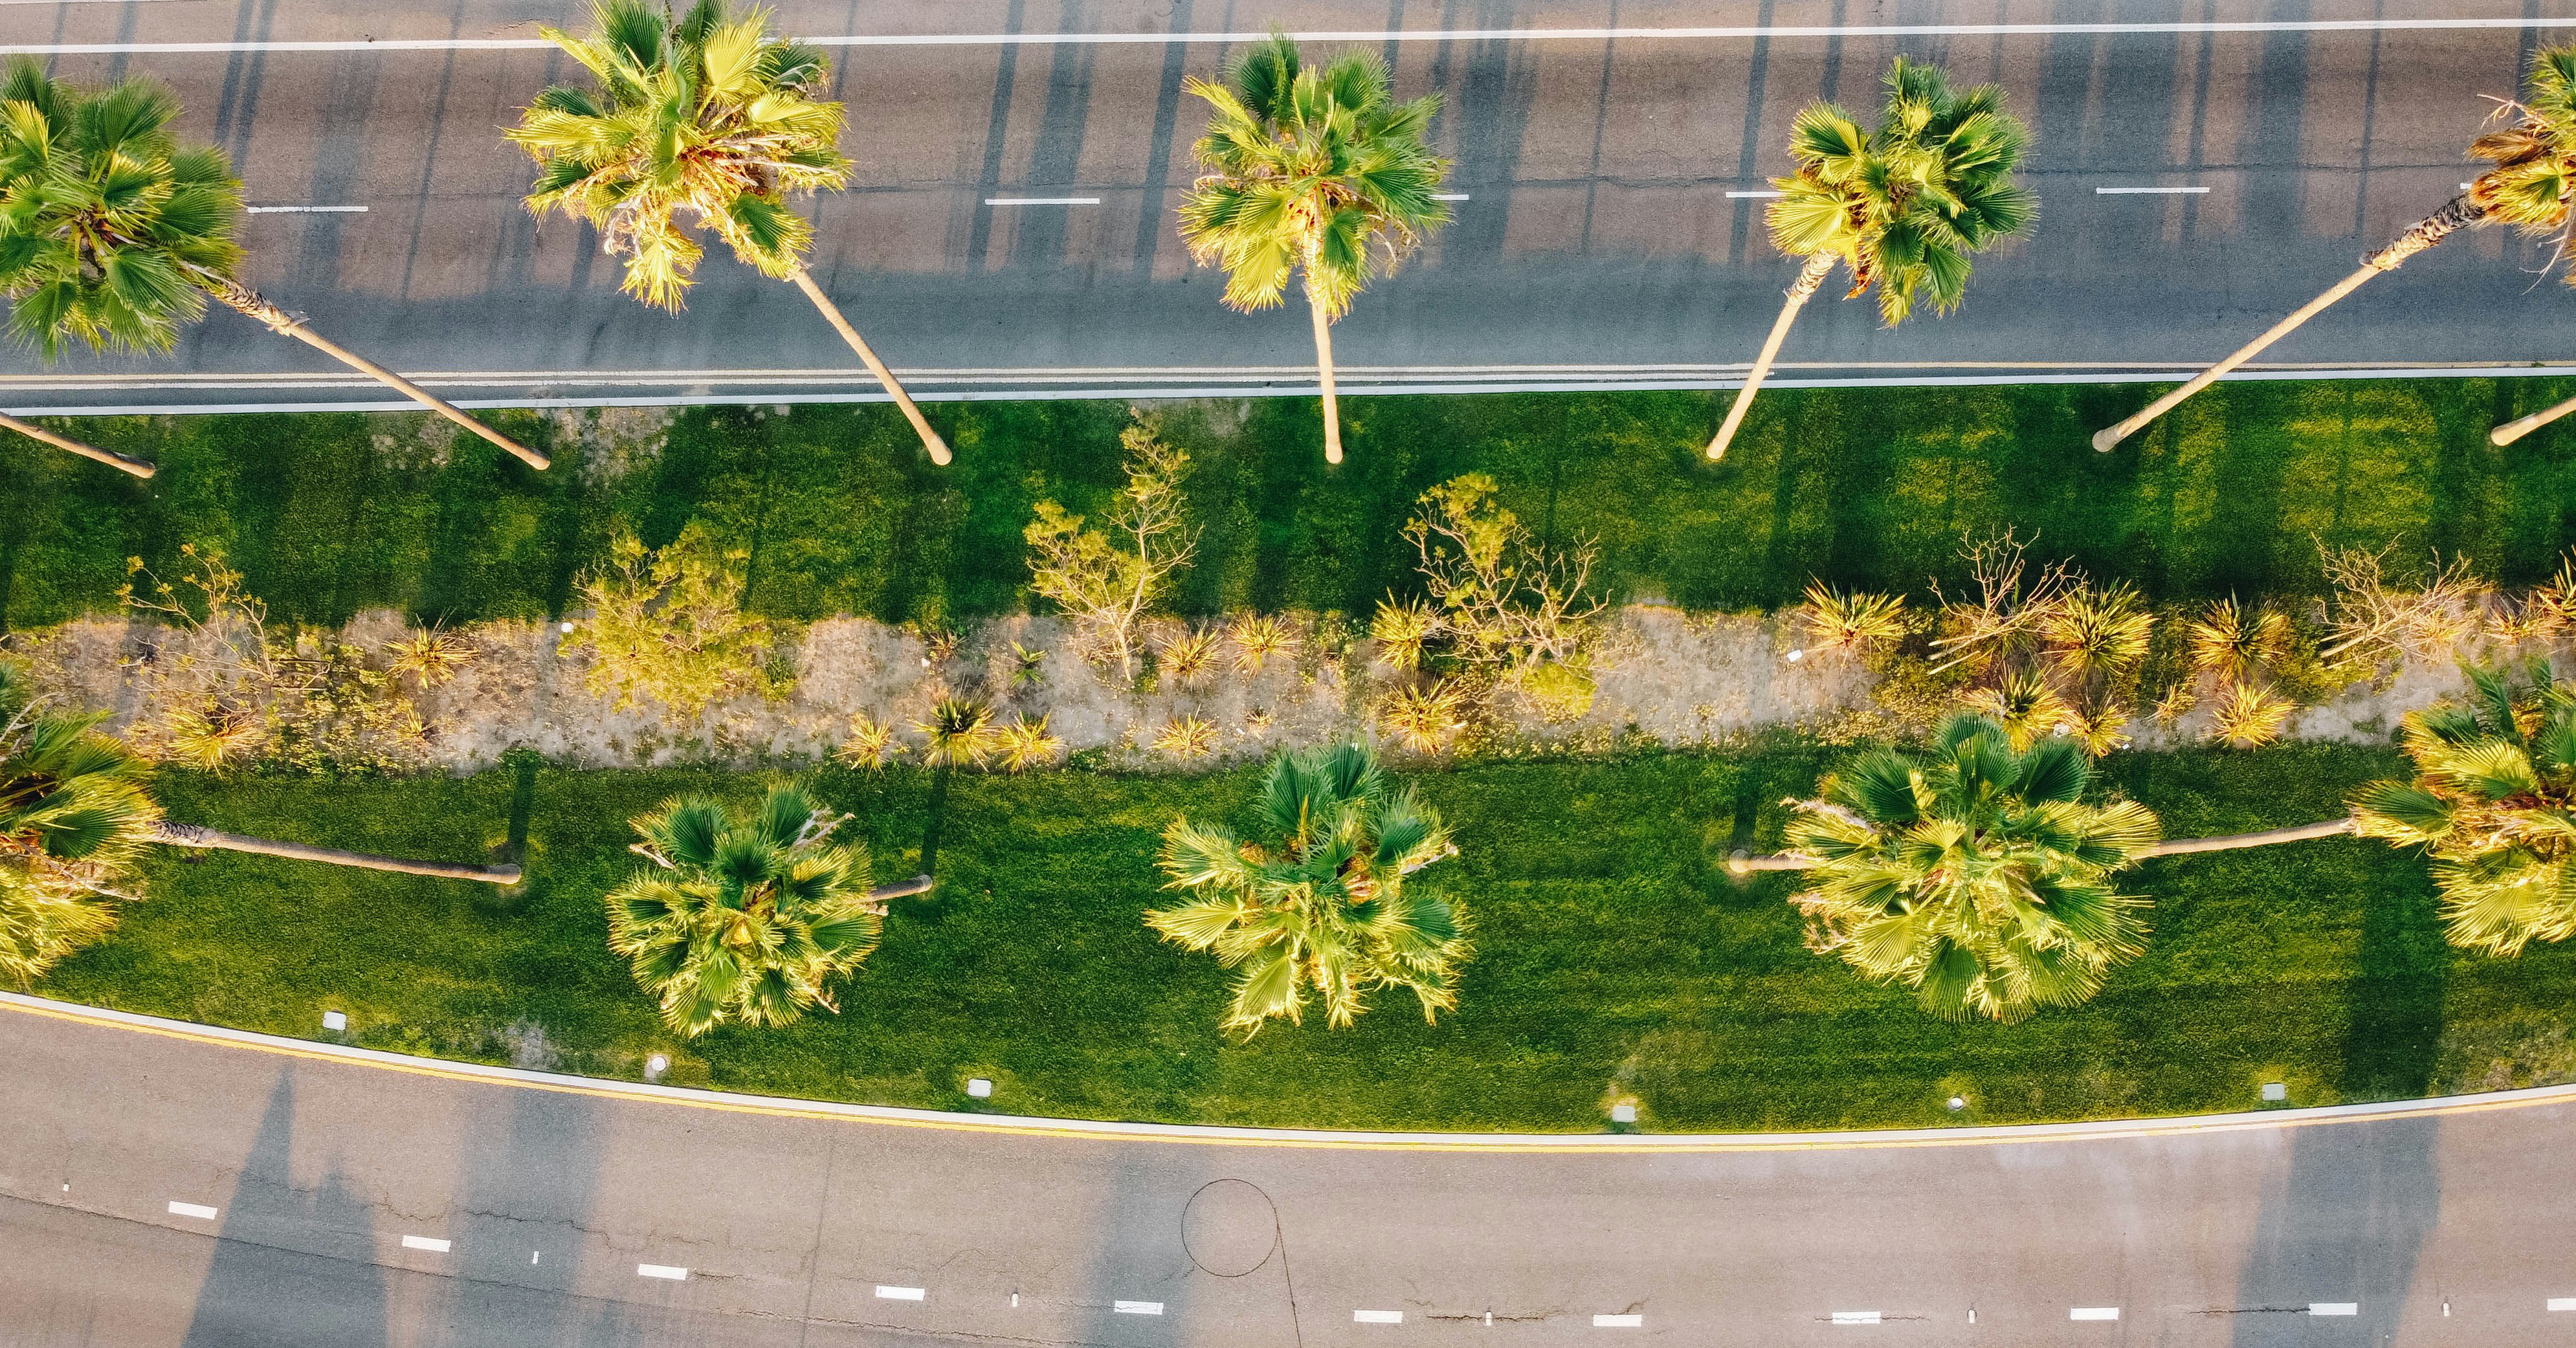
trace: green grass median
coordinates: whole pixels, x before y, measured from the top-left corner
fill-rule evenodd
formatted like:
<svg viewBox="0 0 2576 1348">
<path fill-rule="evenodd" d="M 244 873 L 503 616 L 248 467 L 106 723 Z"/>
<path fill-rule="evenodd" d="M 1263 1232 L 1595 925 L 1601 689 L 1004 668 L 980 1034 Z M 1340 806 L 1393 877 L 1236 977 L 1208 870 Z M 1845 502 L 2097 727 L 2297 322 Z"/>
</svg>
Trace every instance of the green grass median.
<svg viewBox="0 0 2576 1348">
<path fill-rule="evenodd" d="M 1139 919 L 1161 896 L 1152 854 L 1161 827 L 1182 810 L 1242 818 L 1257 772 L 1191 777 L 1052 772 L 1017 778 L 959 774 L 947 798 L 936 895 L 897 903 L 882 947 L 840 993 L 841 1010 L 777 1031 L 726 1029 L 676 1042 L 605 945 L 600 895 L 634 865 L 625 818 L 687 788 L 747 801 L 768 780 L 754 773 L 541 771 L 530 806 L 525 892 L 223 855 L 157 857 L 148 894 L 109 941 L 66 962 L 38 991 L 80 1001 L 311 1038 L 338 1008 L 361 1045 L 633 1077 L 650 1051 L 673 1054 L 675 1080 L 757 1092 L 960 1109 L 969 1076 L 998 1082 L 990 1110 L 1088 1117 L 1354 1128 L 1598 1130 L 1612 1100 L 1634 1097 L 1650 1131 L 1878 1127 L 1953 1120 L 1944 1101 L 1964 1095 L 1969 1121 L 2007 1122 L 2252 1108 L 2263 1081 L 2286 1081 L 2293 1105 L 2376 1099 L 2545 1078 L 2564 1069 L 2576 950 L 2539 946 L 2514 961 L 2461 956 L 2443 944 L 2423 863 L 2378 842 L 2343 839 L 2147 863 L 2129 888 L 2154 897 L 2152 944 L 2089 1005 L 2009 1026 L 1943 1023 L 1803 948 L 1787 875 L 1738 884 L 1722 868 L 1730 848 L 1776 841 L 1778 806 L 1839 754 L 1787 741 L 1757 752 L 1479 765 L 1419 777 L 1460 833 L 1459 885 L 1479 925 L 1457 1012 L 1428 1027 L 1406 998 L 1386 997 L 1349 1032 L 1278 1025 L 1239 1045 L 1217 1035 L 1225 978 L 1212 961 L 1156 943 Z M 513 781 L 506 770 L 469 780 L 163 779 L 173 817 L 250 832 L 409 855 L 479 861 L 507 837 Z M 2303 745 L 2254 753 L 2126 753 L 2107 761 L 2111 780 L 2160 811 L 2171 836 L 2232 832 L 2332 816 L 2350 787 L 2397 767 L 2390 751 Z M 925 774 L 826 771 L 815 780 L 827 800 L 858 813 L 884 879 L 906 873 L 930 822 Z"/>
</svg>

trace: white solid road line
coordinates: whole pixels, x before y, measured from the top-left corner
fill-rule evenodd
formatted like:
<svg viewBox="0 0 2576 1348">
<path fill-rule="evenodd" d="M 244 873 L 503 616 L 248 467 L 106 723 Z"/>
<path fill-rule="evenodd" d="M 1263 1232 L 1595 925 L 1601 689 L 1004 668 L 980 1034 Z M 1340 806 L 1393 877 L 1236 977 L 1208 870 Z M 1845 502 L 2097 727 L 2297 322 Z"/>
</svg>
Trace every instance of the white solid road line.
<svg viewBox="0 0 2576 1348">
<path fill-rule="evenodd" d="M 440 1253 L 448 1253 L 452 1247 L 452 1242 L 448 1239 L 411 1235 L 406 1235 L 401 1238 L 401 1245 L 405 1248 Z"/>
<path fill-rule="evenodd" d="M 991 206 L 1099 205 L 1102 200 L 1097 197 L 998 197 L 984 199 L 984 205 Z"/>
<path fill-rule="evenodd" d="M 1749 41 L 1765 39 L 1929 38 L 2082 35 L 2154 35 L 2552 30 L 2576 27 L 2576 17 L 2426 18 L 2392 19 L 2031 24 L 1817 25 L 1527 28 L 1432 30 L 1300 30 L 1287 35 L 1299 41 L 1355 43 L 1605 41 Z M 181 54 L 502 51 L 551 51 L 551 43 L 535 38 L 217 41 L 98 43 L 28 43 L 0 45 L 0 55 Z M 807 37 L 807 44 L 828 47 L 973 47 L 1141 45 L 1239 45 L 1264 41 L 1267 32 L 1191 32 L 1187 33 L 1078 33 L 874 34 Z"/>
<path fill-rule="evenodd" d="M 689 1272 L 688 1268 L 644 1263 L 637 1266 L 637 1272 L 640 1277 L 677 1281 L 686 1281 Z"/>
<path fill-rule="evenodd" d="M 2076 1307 L 2070 1309 L 2070 1321 L 2117 1321 L 2120 1317 L 2119 1307 Z"/>
<path fill-rule="evenodd" d="M 1724 194 L 1727 199 L 1776 199 L 1784 196 L 1783 191 L 1766 189 L 1764 190 L 1728 190 Z"/>
<path fill-rule="evenodd" d="M 876 1285 L 875 1296 L 880 1299 L 911 1301 L 923 1301 L 926 1297 L 926 1288 L 883 1285 Z"/>
<path fill-rule="evenodd" d="M 1643 1314 L 1597 1314 L 1592 1317 L 1592 1326 L 1598 1328 L 1641 1328 L 1643 1323 Z"/>
<path fill-rule="evenodd" d="M 254 205 L 243 208 L 247 214 L 285 213 L 365 213 L 370 209 L 364 205 Z"/>
<path fill-rule="evenodd" d="M 1158 1302 L 1117 1300 L 1113 1301 L 1112 1312 L 1123 1314 L 1161 1316 L 1164 1312 L 1164 1303 Z"/>
<path fill-rule="evenodd" d="M 2358 1303 L 2344 1302 L 2342 1303 L 2310 1303 L 2307 1312 L 2313 1316 L 2356 1316 L 2358 1312 Z"/>
<path fill-rule="evenodd" d="M 1436 193 L 1431 195 L 1433 200 L 1444 201 L 1467 201 L 1471 199 L 1471 195 L 1467 193 Z"/>
<path fill-rule="evenodd" d="M 1836 1311 L 1831 1313 L 1831 1323 L 1835 1325 L 1877 1325 L 1883 1322 L 1882 1313 L 1877 1311 Z"/>
<path fill-rule="evenodd" d="M 2164 194 L 2191 195 L 2206 194 L 2211 190 L 2206 186 L 2106 186 L 2094 188 L 2097 195 Z"/>
<path fill-rule="evenodd" d="M 2576 1297 L 2547 1298 L 2546 1305 L 2546 1310 L 2550 1312 L 2576 1312 Z"/>
<path fill-rule="evenodd" d="M 173 1200 L 167 1204 L 167 1211 L 172 1215 L 208 1220 L 217 1219 L 220 1210 L 215 1207 Z"/>
<path fill-rule="evenodd" d="M 1402 1324 L 1404 1317 L 1401 1311 L 1359 1309 L 1354 1311 L 1354 1323 L 1375 1324 Z"/>
</svg>

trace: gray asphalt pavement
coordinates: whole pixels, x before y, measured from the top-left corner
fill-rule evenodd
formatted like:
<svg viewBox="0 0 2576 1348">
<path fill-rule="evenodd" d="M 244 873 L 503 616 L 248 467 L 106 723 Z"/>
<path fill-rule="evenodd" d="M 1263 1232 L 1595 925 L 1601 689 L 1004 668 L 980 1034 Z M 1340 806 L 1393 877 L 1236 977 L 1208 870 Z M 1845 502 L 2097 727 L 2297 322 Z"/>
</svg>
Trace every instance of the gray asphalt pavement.
<svg viewBox="0 0 2576 1348">
<path fill-rule="evenodd" d="M 2572 0 L 2469 0 L 2402 13 L 2380 0 L 1987 0 L 1596 0 L 1241 4 L 1199 0 L 793 0 L 781 22 L 838 48 L 859 183 L 818 203 L 817 273 L 925 397 L 1271 391 L 1307 386 L 1311 349 L 1300 311 L 1241 316 L 1218 306 L 1214 274 L 1191 268 L 1170 223 L 1201 114 L 1181 80 L 1209 73 L 1270 15 L 1299 30 L 1377 34 L 1403 93 L 1442 92 L 1437 141 L 1456 160 L 1457 221 L 1403 271 L 1377 285 L 1336 335 L 1358 388 L 1719 383 L 1751 357 L 1792 271 L 1760 238 L 1760 199 L 1795 109 L 1821 94 L 1867 105 L 1888 57 L 1902 50 L 2004 85 L 2038 135 L 2030 170 L 2045 212 L 2035 238 L 1982 261 L 1965 311 L 1881 332 L 1866 303 L 1811 305 L 1783 357 L 1786 379 L 2113 378 L 2210 360 L 2348 271 L 2354 259 L 2458 190 L 2462 148 L 2532 47 L 2576 32 L 2532 24 L 2576 14 Z M 59 72 L 86 78 L 149 70 L 178 87 L 191 133 L 229 147 L 258 207 L 243 229 L 254 284 L 343 340 L 467 400 L 796 400 L 869 395 L 865 374 L 794 290 L 715 257 L 682 316 L 628 302 L 588 231 L 519 208 L 529 168 L 497 133 L 566 63 L 530 43 L 535 21 L 571 21 L 576 0 L 375 9 L 313 0 L 5 0 L 0 48 L 43 50 Z M 2547 247 L 2489 231 L 2450 243 L 2366 289 L 2272 353 L 2278 367 L 2485 368 L 2571 360 L 2569 295 L 2534 278 Z M 378 392 L 229 313 L 215 314 L 164 360 L 69 359 L 49 371 L 26 353 L 0 354 L 0 404 L 17 409 L 375 402 Z"/>
<path fill-rule="evenodd" d="M 0 1009 L 0 1346 L 260 1345 L 1054 1344 L 1295 1348 L 1684 1344 L 2544 1345 L 2576 1337 L 2576 1314 L 2549 1308 L 2576 1291 L 2568 1105 L 2180 1136 L 1743 1154 L 1506 1154 L 1312 1149 L 988 1134 L 611 1099 L 296 1058 Z"/>
</svg>

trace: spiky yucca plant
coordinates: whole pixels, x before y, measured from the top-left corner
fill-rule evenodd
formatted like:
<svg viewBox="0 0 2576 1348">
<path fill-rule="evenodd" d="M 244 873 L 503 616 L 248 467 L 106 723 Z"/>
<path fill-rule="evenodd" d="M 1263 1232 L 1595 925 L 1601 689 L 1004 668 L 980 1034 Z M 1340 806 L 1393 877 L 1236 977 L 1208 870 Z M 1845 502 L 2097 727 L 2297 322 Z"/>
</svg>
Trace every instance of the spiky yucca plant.
<svg viewBox="0 0 2576 1348">
<path fill-rule="evenodd" d="M 1229 636 L 1235 650 L 1233 663 L 1237 673 L 1258 673 L 1269 660 L 1293 653 L 1297 638 L 1289 623 L 1282 617 L 1264 615 L 1239 618 L 1230 627 Z"/>
<path fill-rule="evenodd" d="M 1063 751 L 1063 740 L 1048 731 L 1049 716 L 1043 714 L 1033 719 L 1023 713 L 1016 715 L 1012 723 L 996 731 L 997 756 L 1004 770 L 1015 773 L 1052 764 Z"/>
<path fill-rule="evenodd" d="M 1860 650 L 1880 642 L 1895 640 L 1905 635 L 1904 597 L 1871 592 L 1837 590 L 1816 579 L 1805 590 L 1802 614 L 1811 644 L 1821 649 Z"/>
<path fill-rule="evenodd" d="M 769 1028 L 789 1023 L 814 1006 L 837 1010 L 830 984 L 857 968 L 879 942 L 886 898 L 927 888 L 924 882 L 872 892 L 867 845 L 830 841 L 848 817 L 822 808 L 796 787 L 780 787 L 747 817 L 737 818 L 712 798 L 685 796 L 631 822 L 643 840 L 630 848 L 654 866 L 630 878 L 607 897 L 611 949 L 630 960 L 637 982 L 655 996 L 665 1024 L 693 1037 L 726 1022 Z"/>
<path fill-rule="evenodd" d="M 2555 680 L 2545 663 L 2534 662 L 2519 681 L 2502 669 L 2470 668 L 2471 695 L 2465 702 L 2407 714 L 2401 740 L 2416 769 L 2415 780 L 2374 782 L 2355 796 L 2353 806 L 2357 833 L 2428 850 L 2450 940 L 2454 945 L 2498 955 L 2517 955 L 2530 940 L 2557 941 L 2576 933 L 2576 686 Z"/>
<path fill-rule="evenodd" d="M 1161 863 L 1172 888 L 1188 892 L 1183 902 L 1147 913 L 1147 924 L 1175 944 L 1211 952 L 1237 973 L 1223 1028 L 1249 1036 L 1275 1016 L 1300 1024 L 1309 991 L 1321 998 L 1330 1026 L 1345 1027 L 1366 1009 L 1366 993 L 1382 986 L 1413 990 L 1428 1021 L 1455 1005 L 1456 972 L 1471 953 L 1466 912 L 1420 874 L 1458 850 L 1438 814 L 1385 774 L 1367 747 L 1351 743 L 1327 752 L 1281 753 L 1271 764 L 1257 807 L 1263 837 L 1243 840 L 1221 826 L 1177 819 L 1165 832 Z"/>
<path fill-rule="evenodd" d="M 1827 778 L 1817 798 L 1798 802 L 1786 839 L 1795 852 L 1814 858 L 1807 889 L 1791 900 L 1811 919 L 1811 946 L 1841 958 L 1869 978 L 1912 987 L 1924 1009 L 1945 1017 L 2016 1021 L 2043 1007 L 2074 1005 L 2092 997 L 2113 967 L 2142 950 L 2145 899 L 2118 893 L 2112 877 L 2149 853 L 2160 837 L 2156 816 L 2136 802 L 2087 803 L 2091 768 L 2074 743 L 2052 739 L 2017 752 L 2001 726 L 1964 714 L 1945 723 L 1928 754 L 1876 751 Z"/>
<path fill-rule="evenodd" d="M 936 701 L 926 719 L 912 723 L 912 729 L 926 738 L 919 757 L 925 767 L 943 768 L 961 764 L 980 767 L 995 748 L 991 706 L 972 698 L 951 696 Z"/>
</svg>

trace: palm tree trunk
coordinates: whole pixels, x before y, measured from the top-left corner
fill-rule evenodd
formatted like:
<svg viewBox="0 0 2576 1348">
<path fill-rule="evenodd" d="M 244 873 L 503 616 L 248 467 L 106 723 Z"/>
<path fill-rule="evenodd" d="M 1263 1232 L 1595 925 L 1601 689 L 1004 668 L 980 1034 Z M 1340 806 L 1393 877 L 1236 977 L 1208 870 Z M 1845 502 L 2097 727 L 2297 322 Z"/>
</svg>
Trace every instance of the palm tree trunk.
<svg viewBox="0 0 2576 1348">
<path fill-rule="evenodd" d="M 923 873 L 908 880 L 872 889 L 865 898 L 870 909 L 881 916 L 886 912 L 886 901 L 897 898 L 909 897 L 927 893 L 933 888 L 935 882 L 932 876 Z"/>
<path fill-rule="evenodd" d="M 2159 843 L 2146 854 L 2151 857 L 2234 850 L 2350 834 L 2355 826 L 2350 816 L 2311 824 L 2243 834 L 2169 840 Z"/>
<path fill-rule="evenodd" d="M 1717 433 L 1706 448 L 1709 460 L 1721 460 L 1746 414 L 1756 392 L 1767 377 L 1798 312 L 1830 273 L 1839 255 L 1824 253 L 1810 255 L 1786 295 L 1786 302 Z"/>
<path fill-rule="evenodd" d="M 100 449 L 55 433 L 33 423 L 0 413 L 0 426 L 53 446 L 113 467 L 142 479 L 149 479 L 156 471 L 156 466 L 146 461 Z"/>
<path fill-rule="evenodd" d="M 308 327 L 301 316 L 291 315 L 232 278 L 206 268 L 190 266 L 191 278 L 203 289 L 241 313 L 280 334 L 296 338 L 339 361 L 374 378 L 520 459 L 534 469 L 544 470 L 550 465 L 548 457 L 519 443 L 402 376 L 323 337 Z"/>
<path fill-rule="evenodd" d="M 795 265 L 791 278 L 862 360 L 914 428 L 934 463 L 943 466 L 951 462 L 952 454 L 944 440 L 930 425 L 895 375 L 878 357 L 803 266 Z"/>
<path fill-rule="evenodd" d="M 2167 840 L 2154 845 L 2144 856 L 2155 857 L 2242 849 L 2350 834 L 2354 831 L 2354 821 L 2348 817 L 2309 824 L 2243 834 Z M 1729 872 L 1740 875 L 1754 872 L 1810 869 L 1818 863 L 1816 858 L 1794 853 L 1731 857 L 1727 864 Z"/>
<path fill-rule="evenodd" d="M 1330 336 L 1330 322 L 1322 305 L 1309 284 L 1308 297 L 1318 361 L 1323 420 L 1326 438 L 1325 455 L 1328 464 L 1339 465 L 1344 459 L 1338 415 L 1335 367 Z"/>
<path fill-rule="evenodd" d="M 2576 398 L 2571 398 L 2511 422 L 2492 428 L 2489 439 L 2493 445 L 2500 446 L 2509 445 L 2533 431 L 2576 411 Z"/>
<path fill-rule="evenodd" d="M 504 885 L 516 884 L 522 876 L 518 865 L 489 866 L 415 861 L 250 837 L 163 820 L 152 825 L 152 842 L 192 849 L 218 849 L 416 875 L 467 880 Z"/>
<path fill-rule="evenodd" d="M 2386 247 L 2364 259 L 2357 270 L 2252 341 L 2126 419 L 2097 433 L 2091 440 L 2096 451 L 2107 451 L 2175 406 L 2248 361 L 2375 276 L 2394 269 L 2457 230 L 2481 223 L 2487 211 L 2464 194 L 2451 200 L 2441 210 L 2412 226 Z"/>
</svg>

